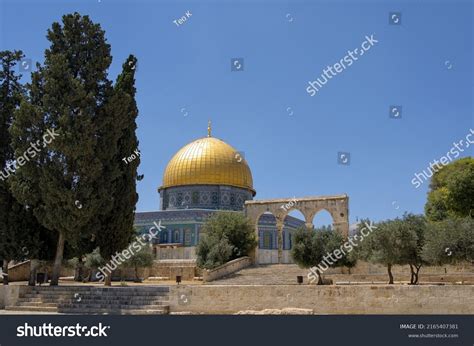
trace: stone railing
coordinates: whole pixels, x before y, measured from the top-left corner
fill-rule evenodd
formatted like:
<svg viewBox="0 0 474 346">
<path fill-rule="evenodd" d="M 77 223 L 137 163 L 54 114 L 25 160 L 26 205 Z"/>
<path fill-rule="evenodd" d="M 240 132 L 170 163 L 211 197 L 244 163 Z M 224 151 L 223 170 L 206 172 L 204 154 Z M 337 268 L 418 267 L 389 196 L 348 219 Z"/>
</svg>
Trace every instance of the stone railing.
<svg viewBox="0 0 474 346">
<path fill-rule="evenodd" d="M 203 270 L 203 281 L 208 282 L 213 281 L 233 273 L 251 265 L 252 261 L 250 257 L 243 257 L 230 261 L 222 265 L 211 270 Z"/>
</svg>

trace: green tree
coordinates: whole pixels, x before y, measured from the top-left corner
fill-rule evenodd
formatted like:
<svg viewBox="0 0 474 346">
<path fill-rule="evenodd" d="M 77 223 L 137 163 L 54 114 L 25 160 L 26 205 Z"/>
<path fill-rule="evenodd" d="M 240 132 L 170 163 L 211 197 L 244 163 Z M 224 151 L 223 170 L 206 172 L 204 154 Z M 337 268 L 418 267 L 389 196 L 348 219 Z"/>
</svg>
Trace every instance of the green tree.
<svg viewBox="0 0 474 346">
<path fill-rule="evenodd" d="M 405 214 L 402 219 L 401 222 L 397 223 L 402 229 L 399 234 L 408 233 L 409 235 L 405 255 L 404 253 L 405 258 L 400 261 L 402 265 L 404 261 L 409 265 L 411 274 L 410 284 L 418 284 L 419 278 L 419 272 L 422 266 L 430 263 L 423 259 L 422 255 L 424 246 L 426 241 L 427 223 L 425 217 L 422 215 Z M 414 237 L 417 241 L 411 241 Z"/>
<path fill-rule="evenodd" d="M 224 211 L 217 212 L 208 218 L 202 227 L 202 236 L 196 250 L 197 254 L 197 265 L 203 268 L 211 269 L 223 264 L 231 260 L 248 255 L 257 245 L 254 228 L 250 220 L 241 213 Z"/>
<path fill-rule="evenodd" d="M 125 268 L 133 268 L 135 273 L 135 281 L 138 282 L 140 281 L 138 270 L 140 268 L 144 268 L 151 267 L 154 261 L 154 257 L 152 253 L 152 249 L 151 245 L 141 247 L 139 251 L 134 253 L 131 258 L 124 262 L 121 266 Z"/>
<path fill-rule="evenodd" d="M 434 265 L 453 264 L 464 262 L 474 262 L 474 219 L 470 217 L 464 218 L 449 218 L 442 221 L 430 224 L 426 236 L 426 242 L 422 254 L 424 260 Z"/>
<path fill-rule="evenodd" d="M 111 62 L 110 47 L 106 42 L 103 31 L 98 24 L 94 24 L 88 17 L 76 13 L 63 16 L 63 24 L 54 23 L 46 36 L 52 45 L 45 52 L 45 61 L 43 66 L 37 64 L 37 71 L 33 72 L 31 82 L 28 86 L 28 96 L 23 99 L 19 109 L 16 113 L 11 130 L 16 156 L 20 155 L 30 148 L 33 143 L 42 143 L 44 134 L 49 130 L 58 135 L 49 145 L 41 147 L 32 158 L 21 167 L 12 178 L 11 187 L 15 196 L 22 204 L 30 206 L 39 222 L 45 227 L 59 233 L 51 285 L 57 285 L 63 257 L 65 240 L 75 241 L 88 224 L 96 217 L 108 195 L 104 194 L 109 186 L 102 186 L 101 182 L 108 177 L 109 172 L 104 169 L 101 151 L 105 109 L 111 88 L 111 83 L 107 78 L 107 70 Z"/>
<path fill-rule="evenodd" d="M 449 217 L 464 217 L 469 216 L 474 217 L 474 160 L 471 156 L 451 162 L 434 173 L 430 185 L 430 189 L 427 202 L 425 206 L 425 212 L 428 219 L 432 221 L 439 221 Z"/>
<path fill-rule="evenodd" d="M 311 268 L 311 273 L 308 274 L 308 279 L 313 280 L 317 277 L 317 284 L 320 285 L 324 283 L 323 274 L 328 268 L 332 268 L 344 266 L 353 267 L 356 262 L 355 258 L 350 255 L 349 247 L 345 246 L 346 242 L 345 238 L 337 232 L 325 228 L 317 229 L 308 229 L 304 226 L 295 231 L 293 238 L 293 245 L 291 251 L 291 255 L 293 259 L 300 267 L 307 268 Z"/>
<path fill-rule="evenodd" d="M 374 231 L 368 234 L 360 244 L 358 251 L 358 258 L 369 262 L 383 265 L 387 267 L 387 271 L 389 278 L 389 284 L 393 284 L 394 280 L 391 268 L 395 265 L 407 265 L 412 259 L 409 252 L 417 246 L 417 239 L 416 232 L 407 227 L 403 220 L 397 218 L 394 220 L 389 220 L 377 223 Z M 358 233 L 363 234 L 362 230 L 369 224 L 364 220 L 358 227 Z"/>
<path fill-rule="evenodd" d="M 135 208 L 138 198 L 136 190 L 136 183 L 138 179 L 137 170 L 140 163 L 140 157 L 137 153 L 139 144 L 136 134 L 136 120 L 138 113 L 135 98 L 135 72 L 138 60 L 133 56 L 129 56 L 122 68 L 122 72 L 118 77 L 113 91 L 113 95 L 107 105 L 104 132 L 104 144 L 102 148 L 104 166 L 109 173 L 106 179 L 102 181 L 102 186 L 107 188 L 108 199 L 103 200 L 107 202 L 101 209 L 101 213 L 98 222 L 97 243 L 103 258 L 110 260 L 113 254 L 124 249 L 131 242 L 135 232 L 133 227 Z M 125 162 L 121 159 L 130 157 L 134 152 L 136 158 L 130 162 Z M 111 275 L 107 275 L 105 279 L 105 285 L 111 285 Z"/>
<path fill-rule="evenodd" d="M 15 74 L 14 69 L 17 63 L 24 57 L 22 51 L 1 51 L 0 56 L 0 77 L 0 175 L 0 257 L 3 261 L 3 283 L 8 285 L 8 263 L 13 260 L 18 261 L 39 256 L 43 242 L 40 235 L 46 231 L 38 223 L 28 206 L 24 206 L 15 199 L 10 190 L 9 180 L 15 173 L 13 168 L 9 170 L 8 168 L 13 167 L 16 160 L 11 143 L 11 137 L 9 132 L 15 110 L 19 107 L 21 98 L 24 94 L 24 88 L 20 81 L 21 75 Z"/>
<path fill-rule="evenodd" d="M 95 248 L 91 253 L 85 255 L 84 258 L 84 268 L 88 270 L 87 281 L 92 281 L 93 277 L 93 272 L 106 264 L 106 262 L 101 255 L 100 252 L 99 248 Z"/>
</svg>

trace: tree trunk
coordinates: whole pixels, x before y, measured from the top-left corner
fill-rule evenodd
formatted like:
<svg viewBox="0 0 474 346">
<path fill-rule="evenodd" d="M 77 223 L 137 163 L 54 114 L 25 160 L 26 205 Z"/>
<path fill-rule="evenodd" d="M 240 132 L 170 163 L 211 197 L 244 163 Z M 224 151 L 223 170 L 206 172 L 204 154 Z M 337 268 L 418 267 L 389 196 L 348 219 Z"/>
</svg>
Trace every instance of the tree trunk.
<svg viewBox="0 0 474 346">
<path fill-rule="evenodd" d="M 36 282 L 36 277 L 37 269 L 39 265 L 39 261 L 35 259 L 31 259 L 30 262 L 30 272 L 28 285 L 31 286 L 35 286 Z"/>
<path fill-rule="evenodd" d="M 112 278 L 112 272 L 108 273 L 105 277 L 104 286 L 111 286 Z"/>
<path fill-rule="evenodd" d="M 392 270 L 392 264 L 388 264 L 387 266 L 387 270 L 389 277 L 389 284 L 393 284 L 394 282 L 392 273 L 391 268 Z"/>
<path fill-rule="evenodd" d="M 415 264 L 416 271 L 415 273 L 415 277 L 414 284 L 417 285 L 419 280 L 419 272 L 422 266 L 423 265 L 421 265 L 416 266 Z"/>
<path fill-rule="evenodd" d="M 57 286 L 59 281 L 59 278 L 61 270 L 63 257 L 64 248 L 65 240 L 65 236 L 63 232 L 59 232 L 59 237 L 57 245 L 56 256 L 55 258 L 53 270 L 52 277 L 50 285 L 53 286 Z"/>
<path fill-rule="evenodd" d="M 317 285 L 323 285 L 323 281 L 322 272 L 318 269 L 316 269 L 317 274 L 318 276 L 318 280 Z"/>
<path fill-rule="evenodd" d="M 9 261 L 7 259 L 3 259 L 3 268 L 2 266 L 3 274 L 3 285 L 7 285 L 9 284 L 8 275 L 8 265 Z"/>
<path fill-rule="evenodd" d="M 84 269 L 83 271 L 84 266 L 83 263 L 82 258 L 79 258 L 78 263 L 75 269 L 75 274 L 74 281 L 81 282 L 83 281 L 84 277 Z"/>
<path fill-rule="evenodd" d="M 409 264 L 410 268 L 411 277 L 410 278 L 410 285 L 416 284 L 415 283 L 415 272 L 412 264 Z"/>
</svg>

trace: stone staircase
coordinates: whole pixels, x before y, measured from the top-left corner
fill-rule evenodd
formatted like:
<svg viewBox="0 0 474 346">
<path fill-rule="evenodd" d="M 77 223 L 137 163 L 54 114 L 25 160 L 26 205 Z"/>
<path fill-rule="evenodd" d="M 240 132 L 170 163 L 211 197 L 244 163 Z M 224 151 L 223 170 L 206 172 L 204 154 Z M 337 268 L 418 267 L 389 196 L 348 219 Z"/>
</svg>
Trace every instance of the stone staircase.
<svg viewBox="0 0 474 346">
<path fill-rule="evenodd" d="M 253 265 L 217 280 L 209 282 L 210 285 L 286 285 L 297 284 L 296 276 L 303 276 L 305 284 L 306 283 L 308 270 L 299 268 L 296 264 L 270 264 L 268 265 Z"/>
<path fill-rule="evenodd" d="M 83 286 L 39 286 L 33 287 L 24 294 L 20 296 L 16 304 L 4 307 L 6 310 L 17 311 L 26 311 L 74 314 L 133 314 L 137 315 L 152 314 L 169 314 L 169 287 L 165 286 L 129 287 L 105 287 Z"/>
</svg>

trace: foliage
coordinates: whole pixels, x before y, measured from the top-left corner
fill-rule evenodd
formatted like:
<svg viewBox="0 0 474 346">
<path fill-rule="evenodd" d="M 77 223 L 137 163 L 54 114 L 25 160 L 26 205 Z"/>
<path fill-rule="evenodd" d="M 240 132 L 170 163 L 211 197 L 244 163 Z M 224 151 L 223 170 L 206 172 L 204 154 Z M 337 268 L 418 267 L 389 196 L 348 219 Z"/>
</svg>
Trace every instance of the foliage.
<svg viewBox="0 0 474 346">
<path fill-rule="evenodd" d="M 8 263 L 12 260 L 20 261 L 25 259 L 45 257 L 44 251 L 50 244 L 46 229 L 39 225 L 30 208 L 19 203 L 10 191 L 10 178 L 15 174 L 14 169 L 9 171 L 5 170 L 15 162 L 15 156 L 11 143 L 10 128 L 13 121 L 13 114 L 19 106 L 21 99 L 24 94 L 24 88 L 20 81 L 21 75 L 17 75 L 14 71 L 15 66 L 24 56 L 21 51 L 1 51 L 0 56 L 1 67 L 0 72 L 0 170 L 2 174 L 0 180 L 0 257 L 3 261 L 4 272 L 8 274 Z M 3 280 L 4 284 L 8 284 L 8 276 L 4 275 Z"/>
<path fill-rule="evenodd" d="M 474 219 L 469 216 L 464 218 L 449 218 L 442 221 L 431 224 L 426 236 L 426 243 L 423 249 L 422 255 L 424 260 L 434 265 L 453 264 L 466 261 L 470 262 L 474 262 Z"/>
<path fill-rule="evenodd" d="M 474 217 L 474 160 L 471 156 L 451 162 L 434 173 L 430 185 L 430 189 L 427 202 L 425 206 L 425 212 L 428 219 L 432 221 L 439 221 L 449 217 L 465 217 L 469 216 Z"/>
<path fill-rule="evenodd" d="M 246 218 L 242 213 L 224 211 L 222 212 L 217 212 L 210 216 L 201 228 L 201 238 L 196 250 L 197 254 L 197 265 L 203 268 L 211 269 L 223 264 L 231 260 L 248 255 L 257 245 L 254 227 L 248 218 Z"/>
<path fill-rule="evenodd" d="M 387 220 L 376 224 L 375 231 L 368 234 L 360 244 L 357 254 L 359 259 L 386 266 L 389 278 L 389 283 L 393 285 L 393 276 L 391 269 L 393 265 L 410 265 L 418 267 L 416 272 L 412 271 L 412 283 L 417 280 L 417 275 L 420 267 L 423 262 L 421 258 L 421 250 L 424 243 L 424 234 L 426 226 L 423 216 L 417 216 L 410 214 L 405 214 L 402 219 Z M 369 224 L 365 221 L 359 225 L 358 233 L 362 233 L 362 228 Z"/>
<path fill-rule="evenodd" d="M 102 257 L 98 248 L 96 248 L 90 253 L 85 256 L 84 265 L 86 268 L 91 269 L 96 269 L 106 264 L 106 262 Z"/>
<path fill-rule="evenodd" d="M 136 136 L 136 120 L 138 113 L 135 98 L 134 76 L 137 60 L 131 55 L 124 64 L 113 91 L 113 95 L 107 105 L 105 113 L 108 117 L 107 125 L 104 129 L 104 138 L 108 138 L 103 148 L 104 164 L 107 172 L 114 172 L 103 179 L 103 183 L 107 188 L 111 200 L 102 209 L 102 213 L 98 220 L 97 244 L 104 258 L 110 259 L 113 254 L 124 249 L 131 241 L 135 233 L 133 228 L 135 207 L 138 200 L 138 195 L 136 191 L 137 171 L 140 160 L 139 154 L 134 161 L 123 163 L 122 158 L 130 156 L 138 147 L 138 140 Z M 110 276 L 107 276 L 105 284 L 110 284 Z"/>
<path fill-rule="evenodd" d="M 293 246 L 291 250 L 291 255 L 294 261 L 301 267 L 308 268 L 312 267 L 315 271 L 318 278 L 318 284 L 322 284 L 323 280 L 322 275 L 324 271 L 330 267 L 338 267 L 342 266 L 353 267 L 356 262 L 355 257 L 351 256 L 349 250 L 345 246 L 346 240 L 337 232 L 326 229 L 308 229 L 304 226 L 295 231 L 293 238 Z M 312 273 L 307 276 L 313 278 L 315 273 Z"/>
<path fill-rule="evenodd" d="M 141 247 L 139 251 L 134 253 L 128 260 L 124 262 L 121 266 L 125 268 L 134 268 L 135 272 L 136 280 L 139 280 L 138 272 L 138 268 L 150 267 L 153 265 L 154 257 L 152 253 L 152 249 L 151 245 Z"/>
<path fill-rule="evenodd" d="M 107 70 L 112 60 L 110 46 L 105 39 L 105 33 L 98 24 L 94 24 L 88 17 L 75 13 L 63 16 L 62 23 L 53 23 L 47 35 L 51 47 L 45 51 L 45 65 L 37 65 L 37 71 L 33 72 L 28 87 L 28 95 L 23 98 L 10 130 L 16 155 L 22 155 L 33 143 L 42 142 L 46 130 L 53 130 L 59 135 L 49 145 L 45 146 L 12 176 L 12 191 L 20 202 L 31 207 L 35 216 L 43 226 L 59 234 L 53 276 L 50 284 L 57 285 L 66 240 L 74 250 L 72 254 L 83 254 L 91 247 L 81 248 L 81 239 L 100 235 L 101 228 L 108 225 L 115 207 L 118 219 L 114 237 L 104 231 L 111 248 L 117 248 L 115 239 L 120 239 L 120 245 L 127 242 L 122 240 L 129 237 L 132 227 L 128 225 L 134 206 L 130 209 L 129 204 L 136 202 L 135 185 L 123 186 L 129 179 L 114 160 L 121 161 L 119 150 L 120 140 L 126 137 L 123 130 L 131 123 L 124 120 L 129 113 L 133 97 L 123 92 L 115 91 L 107 77 Z M 120 214 L 124 209 L 127 222 L 123 221 Z M 120 208 L 120 198 L 129 206 Z M 104 240 L 101 245 L 106 248 Z"/>
</svg>

